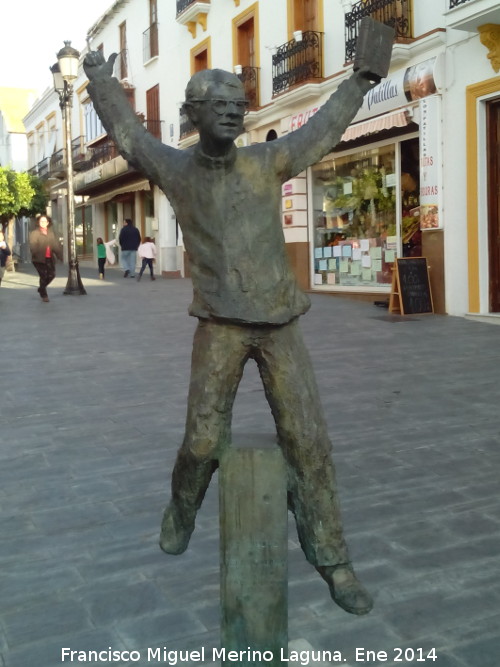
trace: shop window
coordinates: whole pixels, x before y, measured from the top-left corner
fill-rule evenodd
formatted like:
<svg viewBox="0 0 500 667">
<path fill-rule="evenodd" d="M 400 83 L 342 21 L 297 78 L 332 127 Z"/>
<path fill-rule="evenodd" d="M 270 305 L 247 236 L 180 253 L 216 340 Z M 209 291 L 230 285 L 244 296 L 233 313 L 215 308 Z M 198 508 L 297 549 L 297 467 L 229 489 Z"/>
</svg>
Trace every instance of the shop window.
<svg viewBox="0 0 500 667">
<path fill-rule="evenodd" d="M 347 155 L 328 158 L 311 169 L 312 176 L 314 240 L 314 285 L 335 286 L 364 289 L 386 287 L 391 284 L 393 263 L 396 257 L 422 256 L 422 245 L 419 215 L 419 137 L 414 137 L 394 143 L 366 149 Z"/>
<path fill-rule="evenodd" d="M 328 159 L 312 168 L 314 231 L 314 285 L 334 285 L 359 288 L 384 287 L 392 283 L 392 267 L 398 248 L 396 205 L 399 200 L 397 196 L 396 147 L 392 144 L 332 159 Z"/>
</svg>

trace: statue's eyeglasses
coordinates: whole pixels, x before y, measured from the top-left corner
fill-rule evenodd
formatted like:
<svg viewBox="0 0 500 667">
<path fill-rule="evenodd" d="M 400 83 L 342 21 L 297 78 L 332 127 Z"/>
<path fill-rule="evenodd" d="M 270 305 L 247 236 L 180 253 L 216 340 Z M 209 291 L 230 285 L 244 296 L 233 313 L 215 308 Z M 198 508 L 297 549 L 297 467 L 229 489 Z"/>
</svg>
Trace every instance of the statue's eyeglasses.
<svg viewBox="0 0 500 667">
<path fill-rule="evenodd" d="M 238 113 L 245 114 L 247 113 L 249 104 L 248 100 L 240 99 L 233 100 L 219 99 L 213 99 L 191 99 L 190 102 L 203 103 L 210 103 L 213 111 L 218 115 L 224 115 L 227 111 L 229 105 L 233 105 L 236 109 Z"/>
</svg>

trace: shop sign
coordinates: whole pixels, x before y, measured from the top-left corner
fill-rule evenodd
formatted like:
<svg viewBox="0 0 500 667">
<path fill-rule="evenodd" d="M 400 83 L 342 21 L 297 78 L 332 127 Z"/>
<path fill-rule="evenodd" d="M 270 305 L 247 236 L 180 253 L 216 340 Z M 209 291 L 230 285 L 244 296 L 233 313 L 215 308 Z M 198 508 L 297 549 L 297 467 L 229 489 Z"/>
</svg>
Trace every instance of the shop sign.
<svg viewBox="0 0 500 667">
<path fill-rule="evenodd" d="M 441 115 L 440 111 L 441 99 L 437 94 L 420 100 L 420 230 L 437 229 L 443 227 L 440 213 L 441 205 L 441 170 L 440 131 Z"/>
<path fill-rule="evenodd" d="M 320 107 L 316 106 L 303 112 L 301 112 L 291 117 L 290 124 L 290 131 L 294 131 L 298 129 L 307 122 L 308 119 L 312 116 L 318 111 Z"/>
<path fill-rule="evenodd" d="M 398 70 L 372 89 L 366 94 L 361 108 L 352 122 L 355 122 L 384 113 L 434 94 L 442 90 L 443 80 L 444 56 L 440 55 L 421 62 L 413 66 Z"/>
<path fill-rule="evenodd" d="M 370 90 L 365 96 L 361 107 L 352 122 L 355 123 L 371 117 L 386 113 L 395 109 L 439 92 L 443 87 L 444 55 L 439 55 L 412 66 L 395 71 L 392 75 Z M 321 107 L 317 106 L 291 116 L 289 131 L 298 130 Z"/>
</svg>

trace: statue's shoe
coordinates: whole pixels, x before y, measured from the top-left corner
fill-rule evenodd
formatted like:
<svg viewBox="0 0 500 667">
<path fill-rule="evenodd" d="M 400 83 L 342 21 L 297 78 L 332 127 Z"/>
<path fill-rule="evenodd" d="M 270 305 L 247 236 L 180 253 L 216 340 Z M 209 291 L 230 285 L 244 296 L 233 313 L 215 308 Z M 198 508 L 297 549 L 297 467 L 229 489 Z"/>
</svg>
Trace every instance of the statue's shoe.
<svg viewBox="0 0 500 667">
<path fill-rule="evenodd" d="M 174 555 L 178 555 L 184 552 L 187 548 L 190 538 L 195 526 L 194 519 L 187 521 L 182 517 L 180 511 L 172 501 L 166 508 L 162 521 L 160 539 L 159 543 L 162 550 L 166 553 Z"/>
<path fill-rule="evenodd" d="M 358 615 L 363 615 L 369 613 L 373 607 L 373 600 L 370 594 L 358 580 L 350 564 L 345 564 L 336 566 L 318 566 L 316 568 L 329 587 L 331 596 L 338 606 L 339 606 L 347 612 Z"/>
</svg>

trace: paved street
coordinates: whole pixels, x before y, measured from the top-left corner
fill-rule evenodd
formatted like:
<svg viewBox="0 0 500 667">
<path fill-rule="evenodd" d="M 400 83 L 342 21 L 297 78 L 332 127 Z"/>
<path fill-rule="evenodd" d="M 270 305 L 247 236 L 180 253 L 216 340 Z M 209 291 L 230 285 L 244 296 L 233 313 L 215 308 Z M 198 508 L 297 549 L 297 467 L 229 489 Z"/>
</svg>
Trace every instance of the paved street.
<svg viewBox="0 0 500 667">
<path fill-rule="evenodd" d="M 147 649 L 204 651 L 207 666 L 219 641 L 218 512 L 216 477 L 208 491 L 189 549 L 181 556 L 165 556 L 157 545 L 161 514 L 168 498 L 171 467 L 183 433 L 194 320 L 186 314 L 192 292 L 189 280 L 123 279 L 120 270 L 109 270 L 106 281 L 97 280 L 97 269 L 81 269 L 88 296 L 63 296 L 66 268 L 60 265 L 46 305 L 39 300 L 32 268 L 8 275 L 0 288 L 1 383 L 0 424 L 0 667 L 53 667 L 63 664 L 62 651 L 136 651 L 141 659 L 114 661 L 118 665 L 170 664 Z M 314 294 L 312 310 L 301 321 L 315 367 L 332 439 L 347 539 L 358 574 L 374 595 L 375 609 L 364 618 L 346 614 L 330 600 L 327 587 L 301 553 L 292 519 L 289 526 L 289 638 L 297 645 L 341 655 L 342 664 L 379 666 L 496 667 L 500 664 L 500 327 L 446 316 L 396 317 L 371 304 Z M 235 403 L 234 430 L 256 434 L 273 431 L 272 421 L 254 364 L 248 366 Z M 112 659 L 96 661 L 76 653 L 71 664 L 105 665 Z"/>
</svg>

